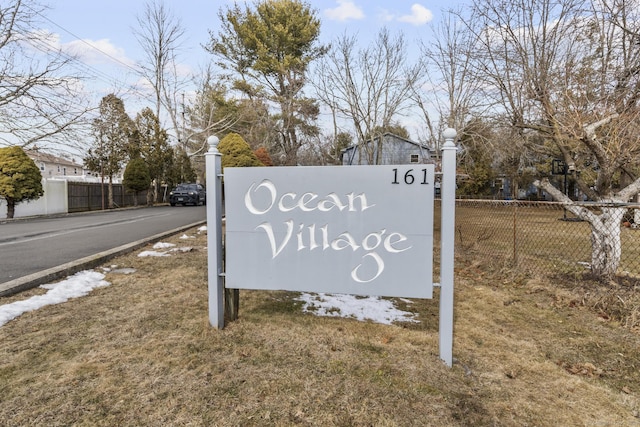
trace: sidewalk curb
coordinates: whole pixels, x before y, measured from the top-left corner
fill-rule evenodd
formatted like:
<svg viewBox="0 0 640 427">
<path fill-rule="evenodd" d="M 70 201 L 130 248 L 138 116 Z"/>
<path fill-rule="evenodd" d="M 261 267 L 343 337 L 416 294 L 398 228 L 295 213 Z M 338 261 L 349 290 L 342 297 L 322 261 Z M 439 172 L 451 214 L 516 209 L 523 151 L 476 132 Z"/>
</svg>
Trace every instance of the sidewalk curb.
<svg viewBox="0 0 640 427">
<path fill-rule="evenodd" d="M 121 255 L 131 252 L 144 246 L 149 243 L 154 243 L 166 237 L 177 234 L 191 228 L 206 224 L 207 220 L 204 220 L 161 233 L 124 245 L 54 267 L 0 284 L 0 297 L 12 295 L 67 276 L 83 270 L 93 268 L 104 263 L 109 260 Z"/>
</svg>

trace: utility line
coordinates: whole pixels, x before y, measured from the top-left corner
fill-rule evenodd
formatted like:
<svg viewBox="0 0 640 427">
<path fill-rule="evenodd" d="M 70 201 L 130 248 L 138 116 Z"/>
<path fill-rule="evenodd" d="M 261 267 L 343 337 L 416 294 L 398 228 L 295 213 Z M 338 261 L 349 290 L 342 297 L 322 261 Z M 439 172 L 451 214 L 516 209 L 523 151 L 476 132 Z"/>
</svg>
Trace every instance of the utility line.
<svg viewBox="0 0 640 427">
<path fill-rule="evenodd" d="M 90 48 L 99 52 L 103 55 L 109 58 L 115 62 L 131 70 L 137 74 L 140 74 L 139 70 L 138 70 L 126 63 L 93 45 L 82 38 L 78 36 L 72 32 L 58 24 L 40 12 L 32 8 L 28 5 L 23 5 L 28 8 L 33 12 L 37 14 L 47 21 L 60 29 L 73 37 L 77 40 L 85 44 L 90 47 Z"/>
<path fill-rule="evenodd" d="M 32 46 L 38 50 L 46 54 L 54 54 L 68 61 L 71 65 L 82 73 L 86 73 L 114 87 L 122 89 L 125 94 L 136 95 L 143 99 L 150 100 L 150 95 L 141 91 L 137 86 L 121 81 L 114 77 L 96 68 L 61 50 L 57 50 L 47 43 L 42 40 L 30 40 Z M 56 27 L 68 34 L 78 41 L 86 45 L 91 49 L 98 52 L 105 57 L 127 69 L 134 73 L 134 75 L 141 76 L 141 71 L 104 51 L 80 37 L 71 31 L 55 22 L 37 10 L 28 5 L 24 5 L 28 9 Z"/>
</svg>

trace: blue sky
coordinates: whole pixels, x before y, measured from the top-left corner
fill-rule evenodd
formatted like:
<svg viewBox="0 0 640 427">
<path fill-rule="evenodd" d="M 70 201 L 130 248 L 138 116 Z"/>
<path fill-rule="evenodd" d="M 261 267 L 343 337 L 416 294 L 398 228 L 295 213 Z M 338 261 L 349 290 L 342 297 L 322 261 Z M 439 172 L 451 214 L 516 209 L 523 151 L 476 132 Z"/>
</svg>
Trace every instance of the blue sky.
<svg viewBox="0 0 640 427">
<path fill-rule="evenodd" d="M 79 60 L 74 62 L 79 72 L 87 72 L 93 76 L 90 83 L 96 106 L 103 95 L 114 92 L 123 99 L 128 112 L 133 116 L 141 107 L 153 105 L 149 95 L 146 101 L 141 90 L 132 92 L 127 89 L 140 83 L 135 73 L 136 64 L 145 58 L 134 36 L 134 29 L 137 25 L 137 17 L 142 16 L 146 2 L 142 0 L 119 0 L 99 1 L 77 0 L 49 0 L 49 8 L 43 15 L 41 21 L 43 29 L 52 33 L 52 43 L 63 51 L 74 55 Z M 412 47 L 410 54 L 418 54 L 417 39 L 428 40 L 444 8 L 452 8 L 466 0 L 418 0 L 312 0 L 308 3 L 316 10 L 322 22 L 321 41 L 326 43 L 343 34 L 357 34 L 362 45 L 367 45 L 384 25 L 393 33 L 401 30 Z M 186 32 L 180 57 L 182 68 L 196 74 L 213 58 L 201 47 L 210 40 L 209 31 L 219 30 L 218 11 L 235 3 L 230 0 L 164 0 L 164 4 L 173 16 L 180 20 Z"/>
<path fill-rule="evenodd" d="M 122 78 L 126 68 L 123 64 L 134 66 L 143 56 L 132 32 L 137 24 L 136 16 L 142 16 L 145 0 L 111 0 L 102 2 L 82 0 L 50 0 L 50 8 L 42 21 L 44 28 L 55 34 L 56 41 L 65 51 L 72 52 L 89 65 L 105 72 L 115 80 Z M 456 1 L 432 1 L 417 3 L 413 0 L 314 0 L 309 4 L 317 10 L 322 22 L 322 39 L 326 42 L 343 33 L 358 34 L 363 42 L 370 40 L 383 25 L 394 31 L 402 29 L 408 39 L 427 38 L 431 33 L 431 27 L 440 15 L 440 8 L 452 6 Z M 165 0 L 165 4 L 174 16 L 181 20 L 186 34 L 182 59 L 187 65 L 196 69 L 212 57 L 200 47 L 209 40 L 209 30 L 218 30 L 218 9 L 234 3 L 227 0 Z M 112 75 L 109 67 L 115 63 L 124 69 Z"/>
</svg>

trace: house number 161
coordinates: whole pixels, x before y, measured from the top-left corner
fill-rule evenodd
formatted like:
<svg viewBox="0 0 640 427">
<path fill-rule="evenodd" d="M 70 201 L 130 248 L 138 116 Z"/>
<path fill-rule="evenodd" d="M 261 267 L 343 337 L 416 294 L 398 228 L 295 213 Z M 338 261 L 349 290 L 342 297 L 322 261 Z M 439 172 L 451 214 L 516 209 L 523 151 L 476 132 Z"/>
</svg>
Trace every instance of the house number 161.
<svg viewBox="0 0 640 427">
<path fill-rule="evenodd" d="M 415 182 L 415 177 L 413 173 L 413 169 L 410 169 L 405 172 L 403 179 L 404 183 L 410 185 Z M 421 170 L 422 172 L 422 180 L 419 184 L 428 184 L 427 179 L 427 168 Z M 400 184 L 398 177 L 398 168 L 393 169 L 394 174 L 394 178 L 391 184 Z"/>
</svg>

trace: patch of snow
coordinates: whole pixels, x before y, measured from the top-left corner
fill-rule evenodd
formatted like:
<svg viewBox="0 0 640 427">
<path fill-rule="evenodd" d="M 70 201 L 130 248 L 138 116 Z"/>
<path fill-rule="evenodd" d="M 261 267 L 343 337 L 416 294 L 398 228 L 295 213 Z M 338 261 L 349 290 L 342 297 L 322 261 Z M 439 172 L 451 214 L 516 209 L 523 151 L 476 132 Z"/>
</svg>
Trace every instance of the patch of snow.
<svg viewBox="0 0 640 427">
<path fill-rule="evenodd" d="M 170 256 L 170 255 L 164 252 L 152 251 L 143 251 L 138 254 L 138 257 L 161 257 Z"/>
<path fill-rule="evenodd" d="M 395 308 L 392 301 L 373 296 L 365 297 L 358 297 L 353 295 L 339 294 L 326 294 L 322 293 L 316 294 L 306 293 L 302 293 L 298 299 L 304 302 L 303 311 L 312 313 L 318 316 L 343 317 L 354 318 L 361 321 L 368 320 L 378 323 L 387 324 L 391 324 L 395 321 L 410 322 L 418 323 L 414 313 L 406 312 Z"/>
<path fill-rule="evenodd" d="M 105 276 L 104 274 L 91 270 L 87 270 L 76 273 L 57 283 L 41 285 L 40 288 L 49 289 L 46 294 L 34 296 L 22 301 L 18 301 L 0 306 L 0 326 L 5 324 L 26 312 L 32 311 L 48 305 L 52 305 L 68 301 L 70 299 L 85 296 L 94 289 L 100 287 L 108 286 L 111 284 L 104 280 Z"/>
<path fill-rule="evenodd" d="M 153 245 L 153 249 L 161 249 L 170 248 L 176 246 L 175 244 L 171 243 L 161 242 L 157 242 L 157 243 Z"/>
</svg>

